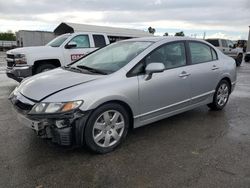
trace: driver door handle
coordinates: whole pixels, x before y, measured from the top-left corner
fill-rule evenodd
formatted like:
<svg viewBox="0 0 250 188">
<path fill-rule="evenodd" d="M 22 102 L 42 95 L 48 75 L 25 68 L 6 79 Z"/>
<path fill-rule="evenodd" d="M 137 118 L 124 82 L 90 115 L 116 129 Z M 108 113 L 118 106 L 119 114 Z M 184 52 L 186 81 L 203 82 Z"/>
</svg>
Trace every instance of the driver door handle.
<svg viewBox="0 0 250 188">
<path fill-rule="evenodd" d="M 179 75 L 179 77 L 184 78 L 190 76 L 191 74 L 184 71 Z"/>
<path fill-rule="evenodd" d="M 215 65 L 213 65 L 212 70 L 216 70 L 220 68 Z"/>
</svg>

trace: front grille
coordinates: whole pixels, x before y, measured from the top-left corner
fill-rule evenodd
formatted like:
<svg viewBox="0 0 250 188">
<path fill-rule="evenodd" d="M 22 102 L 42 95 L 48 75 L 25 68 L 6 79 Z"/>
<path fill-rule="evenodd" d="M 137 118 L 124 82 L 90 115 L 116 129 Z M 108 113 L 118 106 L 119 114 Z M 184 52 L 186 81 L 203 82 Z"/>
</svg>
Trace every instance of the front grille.
<svg viewBox="0 0 250 188">
<path fill-rule="evenodd" d="M 15 104 L 18 108 L 22 110 L 27 111 L 31 110 L 33 106 L 29 104 L 24 103 L 18 100 L 17 100 Z"/>
<path fill-rule="evenodd" d="M 12 54 L 7 54 L 7 58 L 14 59 L 14 55 Z"/>
<path fill-rule="evenodd" d="M 13 67 L 15 64 L 16 63 L 7 61 L 7 67 Z"/>
</svg>

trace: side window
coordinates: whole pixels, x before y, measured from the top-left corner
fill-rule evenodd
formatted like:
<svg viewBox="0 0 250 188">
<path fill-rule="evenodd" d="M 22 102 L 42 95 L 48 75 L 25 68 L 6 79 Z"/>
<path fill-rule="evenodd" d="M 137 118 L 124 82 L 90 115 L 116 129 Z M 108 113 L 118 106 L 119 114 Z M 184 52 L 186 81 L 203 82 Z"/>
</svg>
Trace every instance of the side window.
<svg viewBox="0 0 250 188">
<path fill-rule="evenodd" d="M 192 64 L 196 64 L 205 62 L 212 61 L 213 59 L 211 51 L 211 47 L 208 46 L 208 45 L 198 42 L 189 42 L 190 51 L 191 55 L 191 58 Z"/>
<path fill-rule="evenodd" d="M 175 42 L 177 43 L 173 43 L 167 44 L 161 47 L 154 51 L 149 55 L 145 58 L 145 61 L 146 65 L 153 62 L 160 62 L 164 64 L 166 69 L 169 69 L 178 67 L 186 65 L 186 57 L 185 46 L 184 42 Z"/>
<path fill-rule="evenodd" d="M 106 44 L 105 39 L 103 35 L 93 35 L 93 37 L 95 45 L 96 48 L 100 48 L 106 46 Z"/>
<path fill-rule="evenodd" d="M 74 48 L 90 48 L 89 38 L 88 35 L 79 35 L 75 37 L 69 42 L 75 42 L 77 45 L 78 46 Z"/>
<path fill-rule="evenodd" d="M 229 47 L 233 48 L 234 46 L 233 42 L 229 40 L 227 40 L 228 47 Z"/>
<path fill-rule="evenodd" d="M 211 50 L 213 60 L 218 60 L 218 57 L 216 52 L 212 47 Z"/>
<path fill-rule="evenodd" d="M 221 40 L 222 44 L 222 47 L 228 47 L 226 40 Z"/>
</svg>

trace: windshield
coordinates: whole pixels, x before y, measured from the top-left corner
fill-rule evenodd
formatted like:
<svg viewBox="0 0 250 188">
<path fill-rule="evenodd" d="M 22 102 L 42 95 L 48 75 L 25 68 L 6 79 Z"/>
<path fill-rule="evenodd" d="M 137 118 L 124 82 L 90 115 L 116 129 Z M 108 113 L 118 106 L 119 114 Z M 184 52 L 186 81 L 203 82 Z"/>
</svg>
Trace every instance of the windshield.
<svg viewBox="0 0 250 188">
<path fill-rule="evenodd" d="M 143 42 L 131 41 L 127 41 L 125 42 L 120 42 L 112 44 L 101 49 L 78 61 L 72 65 L 70 66 L 77 68 L 90 69 L 88 70 L 93 69 L 104 72 L 104 73 L 109 74 L 115 72 L 127 64 L 138 55 L 148 47 L 152 42 Z"/>
<path fill-rule="evenodd" d="M 70 36 L 68 35 L 63 35 L 59 36 L 54 39 L 47 44 L 47 46 L 56 47 L 60 47 L 65 40 Z"/>
</svg>

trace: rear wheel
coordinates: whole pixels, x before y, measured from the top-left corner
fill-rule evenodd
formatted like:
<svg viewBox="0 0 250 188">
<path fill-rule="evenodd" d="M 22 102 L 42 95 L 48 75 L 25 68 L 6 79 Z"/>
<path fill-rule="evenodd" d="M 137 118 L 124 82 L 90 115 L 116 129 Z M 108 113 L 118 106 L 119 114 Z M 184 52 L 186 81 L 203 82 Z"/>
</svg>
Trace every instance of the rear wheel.
<svg viewBox="0 0 250 188">
<path fill-rule="evenodd" d="M 84 139 L 86 144 L 88 148 L 95 152 L 100 153 L 107 153 L 113 151 L 116 147 L 120 145 L 125 138 L 127 134 L 129 126 L 129 116 L 127 112 L 124 107 L 119 104 L 114 103 L 110 103 L 102 106 L 96 109 L 91 115 L 85 129 L 84 135 Z"/>
<path fill-rule="evenodd" d="M 208 104 L 209 105 L 207 106 L 213 110 L 222 110 L 224 108 L 228 101 L 230 93 L 230 86 L 227 80 L 222 80 L 218 85 L 214 94 L 213 101 L 212 103 Z"/>
<path fill-rule="evenodd" d="M 57 67 L 56 66 L 52 64 L 44 63 L 46 64 L 42 64 L 37 67 L 35 72 L 36 74 L 48 71 L 53 69 Z"/>
<path fill-rule="evenodd" d="M 236 65 L 239 66 L 241 65 L 243 59 L 243 55 L 241 54 L 239 54 L 236 59 L 235 62 L 236 60 Z"/>
</svg>

